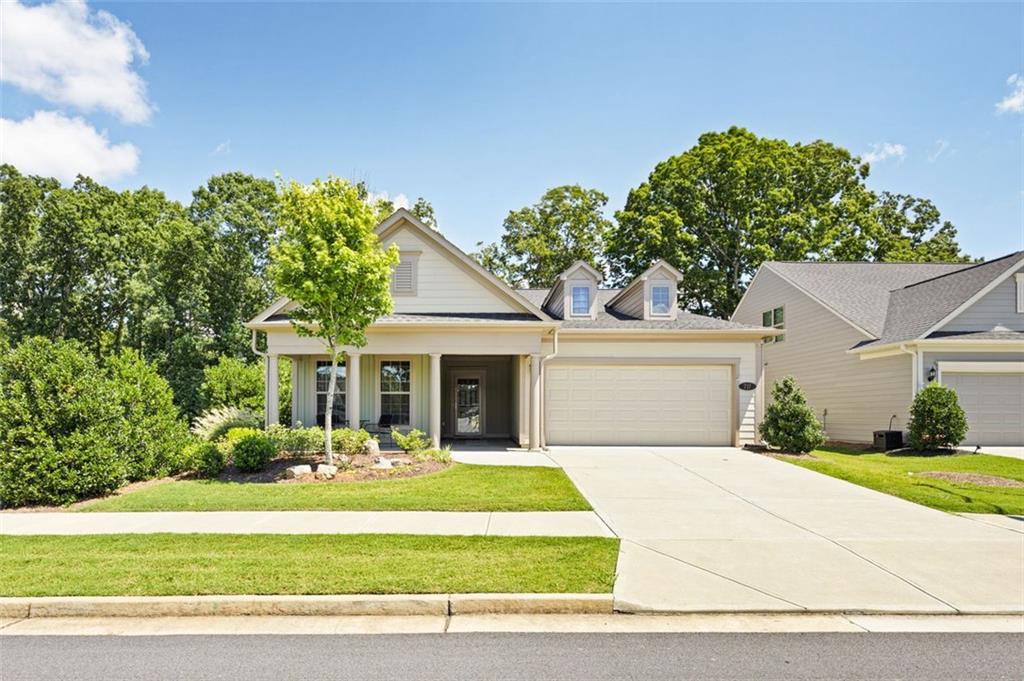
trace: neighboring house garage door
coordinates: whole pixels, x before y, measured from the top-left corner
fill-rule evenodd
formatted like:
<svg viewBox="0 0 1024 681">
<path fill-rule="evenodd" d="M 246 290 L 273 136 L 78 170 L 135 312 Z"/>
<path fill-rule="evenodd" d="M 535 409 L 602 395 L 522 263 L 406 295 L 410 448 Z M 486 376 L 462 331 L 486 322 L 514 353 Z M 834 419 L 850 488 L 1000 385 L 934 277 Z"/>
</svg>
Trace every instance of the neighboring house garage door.
<svg viewBox="0 0 1024 681">
<path fill-rule="evenodd" d="M 1024 373 L 942 373 L 942 383 L 955 389 L 968 420 L 969 431 L 964 444 L 1002 445 L 1024 445 Z"/>
<path fill-rule="evenodd" d="M 730 445 L 733 441 L 732 410 L 732 366 L 575 365 L 554 365 L 545 366 L 546 406 L 546 443 L 552 445 Z"/>
</svg>

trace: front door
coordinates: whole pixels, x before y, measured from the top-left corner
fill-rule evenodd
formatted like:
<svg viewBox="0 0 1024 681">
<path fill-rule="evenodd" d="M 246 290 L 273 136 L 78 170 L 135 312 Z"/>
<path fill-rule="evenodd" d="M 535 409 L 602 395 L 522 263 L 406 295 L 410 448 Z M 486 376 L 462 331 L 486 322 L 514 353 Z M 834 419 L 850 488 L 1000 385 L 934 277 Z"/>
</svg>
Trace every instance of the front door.
<svg viewBox="0 0 1024 681">
<path fill-rule="evenodd" d="M 455 419 L 455 435 L 472 437 L 484 435 L 484 373 L 477 371 L 458 371 L 453 373 L 453 379 Z"/>
</svg>

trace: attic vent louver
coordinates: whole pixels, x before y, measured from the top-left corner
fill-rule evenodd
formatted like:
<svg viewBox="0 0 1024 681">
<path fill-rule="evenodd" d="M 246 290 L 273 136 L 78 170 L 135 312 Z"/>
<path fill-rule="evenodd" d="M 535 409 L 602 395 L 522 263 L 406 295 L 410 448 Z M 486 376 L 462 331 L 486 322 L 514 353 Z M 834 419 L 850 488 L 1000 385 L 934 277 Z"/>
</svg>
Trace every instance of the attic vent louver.
<svg viewBox="0 0 1024 681">
<path fill-rule="evenodd" d="M 392 293 L 399 294 L 415 294 L 416 288 L 416 273 L 415 260 L 410 259 L 400 262 L 395 268 L 392 277 Z"/>
</svg>

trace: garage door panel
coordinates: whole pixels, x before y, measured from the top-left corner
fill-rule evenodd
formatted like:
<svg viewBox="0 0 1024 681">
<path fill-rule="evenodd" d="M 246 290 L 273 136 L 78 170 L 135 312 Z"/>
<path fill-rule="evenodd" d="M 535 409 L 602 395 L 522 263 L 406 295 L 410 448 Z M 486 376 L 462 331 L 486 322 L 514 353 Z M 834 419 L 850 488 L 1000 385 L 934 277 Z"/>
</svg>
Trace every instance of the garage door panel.
<svg viewBox="0 0 1024 681">
<path fill-rule="evenodd" d="M 570 367 L 550 367 L 545 374 L 547 443 L 554 444 L 727 445 L 732 443 L 732 374 L 730 366 L 670 366 L 587 365 Z"/>
<path fill-rule="evenodd" d="M 943 373 L 943 383 L 956 390 L 959 402 L 966 414 L 969 428 L 964 444 L 1001 445 L 1024 445 L 1024 373 Z"/>
</svg>

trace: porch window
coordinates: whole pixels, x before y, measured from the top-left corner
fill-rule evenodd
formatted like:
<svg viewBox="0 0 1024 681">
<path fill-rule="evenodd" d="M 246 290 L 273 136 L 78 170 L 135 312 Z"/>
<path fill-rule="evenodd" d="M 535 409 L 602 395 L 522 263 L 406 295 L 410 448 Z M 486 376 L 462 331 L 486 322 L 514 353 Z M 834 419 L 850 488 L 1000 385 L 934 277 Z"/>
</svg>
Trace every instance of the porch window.
<svg viewBox="0 0 1024 681">
<path fill-rule="evenodd" d="M 571 292 L 572 304 L 572 315 L 590 315 L 590 289 L 586 286 L 573 286 Z"/>
<path fill-rule="evenodd" d="M 410 425 L 411 385 L 411 362 L 406 360 L 385 360 L 380 362 L 380 416 L 390 416 L 393 425 Z"/>
<path fill-rule="evenodd" d="M 785 329 L 784 311 L 784 307 L 779 307 L 762 313 L 762 326 L 780 329 Z M 782 342 L 785 338 L 785 334 L 776 336 L 765 338 L 765 343 L 777 343 Z"/>
<path fill-rule="evenodd" d="M 316 421 L 319 426 L 324 427 L 328 391 L 331 372 L 331 361 L 316 361 L 316 370 L 315 388 L 316 396 Z M 332 414 L 332 426 L 346 426 L 346 366 L 343 362 L 338 364 L 336 373 L 337 379 Z"/>
</svg>

